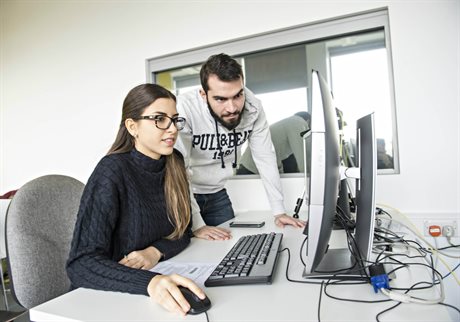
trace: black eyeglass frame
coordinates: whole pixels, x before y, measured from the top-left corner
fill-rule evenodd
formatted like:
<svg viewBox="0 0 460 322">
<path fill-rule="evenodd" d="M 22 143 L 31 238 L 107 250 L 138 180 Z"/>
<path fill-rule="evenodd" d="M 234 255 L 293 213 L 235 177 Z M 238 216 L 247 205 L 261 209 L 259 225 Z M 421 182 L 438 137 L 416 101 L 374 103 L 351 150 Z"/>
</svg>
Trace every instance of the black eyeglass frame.
<svg viewBox="0 0 460 322">
<path fill-rule="evenodd" d="M 160 114 L 158 115 L 148 115 L 142 116 L 135 118 L 132 119 L 135 120 L 150 120 L 155 122 L 155 125 L 158 129 L 165 130 L 169 129 L 172 123 L 173 124 L 174 122 L 174 125 L 178 131 L 180 131 L 184 128 L 186 123 L 186 119 L 183 117 L 178 116 L 172 117 L 167 116 L 169 115 L 164 115 Z M 164 118 L 164 117 L 169 119 L 169 122 L 167 126 L 163 128 L 158 125 L 159 119 L 160 118 Z M 180 124 L 180 126 L 177 125 Z"/>
</svg>

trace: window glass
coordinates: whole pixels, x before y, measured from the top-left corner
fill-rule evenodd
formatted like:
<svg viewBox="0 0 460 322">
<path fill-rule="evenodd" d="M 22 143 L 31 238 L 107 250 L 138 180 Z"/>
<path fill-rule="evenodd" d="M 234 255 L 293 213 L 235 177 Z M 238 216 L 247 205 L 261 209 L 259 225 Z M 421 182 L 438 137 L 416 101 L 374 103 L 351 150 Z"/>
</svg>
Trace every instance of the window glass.
<svg viewBox="0 0 460 322">
<path fill-rule="evenodd" d="M 375 113 L 377 148 L 378 169 L 394 169 L 393 156 L 392 132 L 387 130 L 392 128 L 391 110 L 387 106 L 391 106 L 390 101 L 388 78 L 388 71 L 386 67 L 386 52 L 383 47 L 382 49 L 367 50 L 334 56 L 331 57 L 331 72 L 332 88 L 336 107 L 344 113 L 344 120 L 356 120 L 365 115 L 373 112 Z M 349 121 L 343 128 L 344 141 L 352 143 L 356 131 L 355 122 Z"/>
<path fill-rule="evenodd" d="M 305 121 L 309 122 L 309 105 L 311 74 L 312 69 L 319 71 L 328 82 L 332 89 L 345 149 L 343 153 L 345 165 L 353 165 L 356 133 L 355 125 L 357 119 L 374 111 L 375 115 L 379 173 L 399 173 L 395 110 L 395 101 L 393 91 L 391 57 L 387 10 L 383 9 L 372 12 L 363 13 L 254 36 L 224 43 L 202 47 L 188 51 L 148 60 L 148 73 L 151 77 L 151 81 L 163 85 L 178 95 L 200 86 L 199 72 L 201 64 L 211 55 L 224 52 L 237 59 L 242 66 L 245 77 L 245 84 L 262 102 L 271 130 L 277 156 L 283 165 L 279 167 L 280 173 L 300 173 L 304 169 L 297 164 L 303 164 L 303 160 L 288 154 L 289 150 L 283 147 L 283 154 L 276 145 L 275 128 L 281 129 L 281 122 L 300 112 Z M 240 150 L 245 153 L 246 145 Z"/>
</svg>

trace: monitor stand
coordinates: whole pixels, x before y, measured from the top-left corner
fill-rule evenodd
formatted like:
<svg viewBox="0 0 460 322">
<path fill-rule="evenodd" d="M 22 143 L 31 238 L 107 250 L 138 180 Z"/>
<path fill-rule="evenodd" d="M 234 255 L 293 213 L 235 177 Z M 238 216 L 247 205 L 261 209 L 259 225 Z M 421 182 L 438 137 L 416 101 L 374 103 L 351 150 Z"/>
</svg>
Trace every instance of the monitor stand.
<svg viewBox="0 0 460 322">
<path fill-rule="evenodd" d="M 368 280 L 367 276 L 364 272 L 368 268 L 363 268 L 354 258 L 348 249 L 344 248 L 337 248 L 333 249 L 329 249 L 315 271 L 311 273 L 306 273 L 304 270 L 302 277 L 306 279 L 320 279 L 343 280 Z M 388 275 L 390 280 L 396 279 L 396 275 L 393 271 L 393 264 L 385 261 L 383 262 L 386 272 L 392 272 Z"/>
<path fill-rule="evenodd" d="M 337 248 L 335 249 L 329 249 L 315 271 L 310 273 L 303 272 L 303 278 L 310 279 L 321 279 L 344 280 L 367 280 L 366 274 L 364 274 L 364 270 L 359 263 L 356 262 L 348 249 L 344 248 Z"/>
</svg>

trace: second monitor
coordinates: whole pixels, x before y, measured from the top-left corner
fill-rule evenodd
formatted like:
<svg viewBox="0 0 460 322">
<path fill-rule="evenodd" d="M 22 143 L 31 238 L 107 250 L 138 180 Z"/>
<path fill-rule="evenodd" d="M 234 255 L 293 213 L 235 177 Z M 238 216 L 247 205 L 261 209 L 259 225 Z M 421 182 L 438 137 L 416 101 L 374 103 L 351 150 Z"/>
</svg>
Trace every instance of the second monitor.
<svg viewBox="0 0 460 322">
<path fill-rule="evenodd" d="M 307 256 L 305 264 L 304 278 L 329 278 L 338 279 L 363 278 L 367 275 L 365 267 L 371 256 L 374 227 L 376 166 L 377 166 L 374 123 L 373 113 L 357 120 L 357 135 L 358 160 L 356 168 L 346 168 L 340 165 L 340 149 L 336 111 L 330 89 L 325 80 L 316 70 L 312 72 L 312 91 L 311 130 L 304 135 L 305 151 L 310 151 L 305 156 L 305 188 L 307 192 L 305 198 L 308 208 L 308 224 L 303 232 L 307 237 Z M 349 242 L 349 247 L 341 249 L 329 249 L 329 242 L 337 209 L 337 202 L 340 182 L 348 177 L 356 179 L 356 228 L 353 241 Z"/>
</svg>

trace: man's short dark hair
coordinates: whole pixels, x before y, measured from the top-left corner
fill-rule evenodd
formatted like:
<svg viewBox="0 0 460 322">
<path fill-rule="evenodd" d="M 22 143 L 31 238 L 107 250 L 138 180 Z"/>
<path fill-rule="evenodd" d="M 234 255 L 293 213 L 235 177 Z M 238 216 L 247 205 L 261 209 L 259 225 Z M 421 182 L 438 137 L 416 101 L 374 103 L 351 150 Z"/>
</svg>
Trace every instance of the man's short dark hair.
<svg viewBox="0 0 460 322">
<path fill-rule="evenodd" d="M 243 73 L 241 65 L 234 59 L 227 55 L 223 53 L 211 56 L 210 56 L 206 62 L 202 66 L 200 72 L 200 77 L 201 83 L 203 90 L 207 93 L 209 89 L 208 84 L 208 79 L 211 74 L 215 74 L 221 81 L 227 82 L 234 81 L 239 79 L 243 79 Z"/>
</svg>

